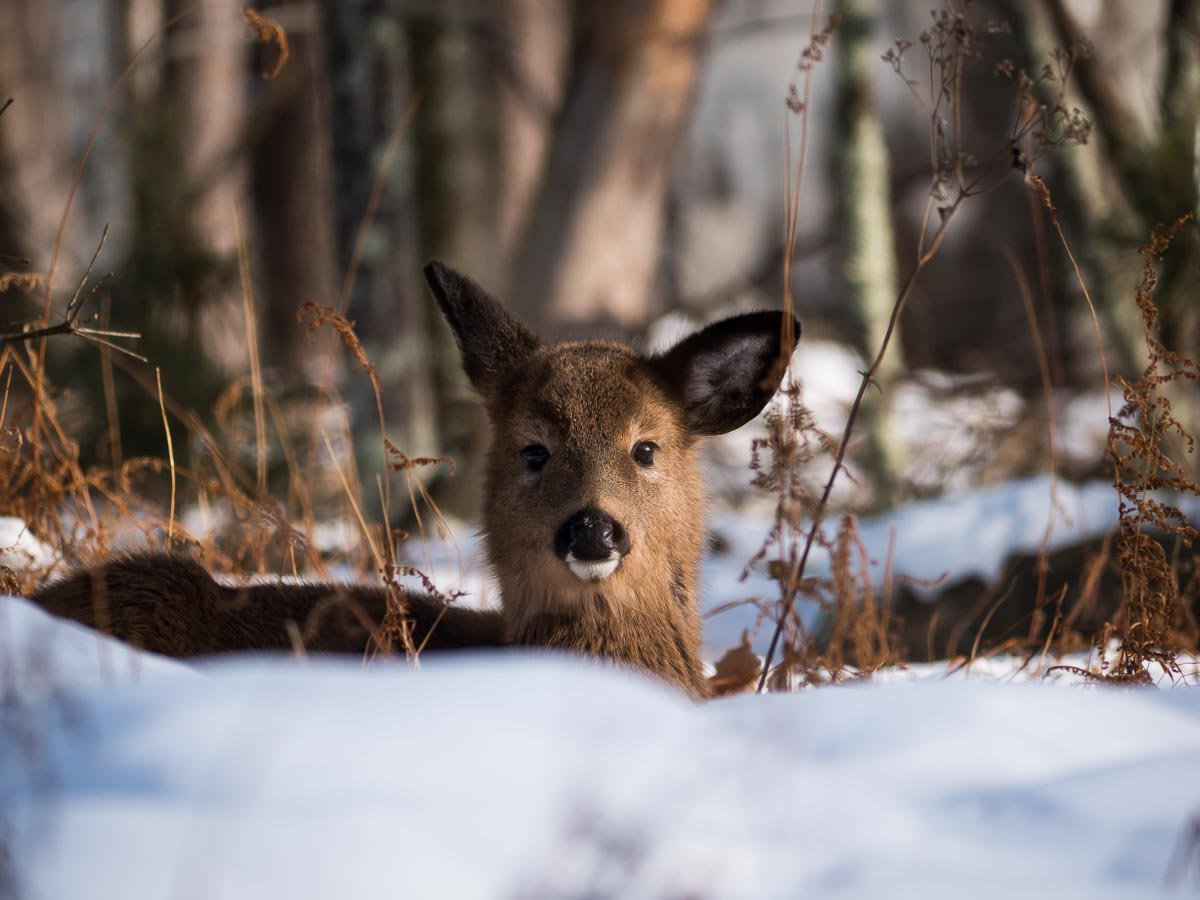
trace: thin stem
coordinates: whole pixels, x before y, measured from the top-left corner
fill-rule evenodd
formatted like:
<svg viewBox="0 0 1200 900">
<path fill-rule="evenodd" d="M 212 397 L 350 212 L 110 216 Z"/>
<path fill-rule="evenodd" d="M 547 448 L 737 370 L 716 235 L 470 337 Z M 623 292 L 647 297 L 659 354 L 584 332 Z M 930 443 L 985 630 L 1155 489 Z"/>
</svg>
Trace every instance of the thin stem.
<svg viewBox="0 0 1200 900">
<path fill-rule="evenodd" d="M 941 223 L 931 239 L 929 247 L 918 258 L 893 307 L 887 328 L 874 361 L 862 378 L 834 458 L 834 465 L 826 482 L 820 499 L 814 511 L 812 524 L 806 536 L 803 550 L 791 583 L 799 584 L 804 575 L 813 544 L 826 511 L 835 481 L 842 470 L 851 435 L 867 392 L 883 362 L 903 309 L 911 296 L 921 274 L 939 250 L 948 227 L 967 195 L 961 192 L 953 203 L 945 209 Z M 763 691 L 786 620 L 794 613 L 795 599 L 794 594 L 786 600 L 785 608 L 780 611 L 756 689 L 759 694 Z"/>
</svg>

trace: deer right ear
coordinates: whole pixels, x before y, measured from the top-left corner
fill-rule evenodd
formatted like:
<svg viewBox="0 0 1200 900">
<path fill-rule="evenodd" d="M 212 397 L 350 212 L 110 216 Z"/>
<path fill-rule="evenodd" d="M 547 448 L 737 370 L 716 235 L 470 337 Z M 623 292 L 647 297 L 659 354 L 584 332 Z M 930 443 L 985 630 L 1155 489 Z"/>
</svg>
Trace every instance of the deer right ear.
<svg viewBox="0 0 1200 900">
<path fill-rule="evenodd" d="M 649 361 L 683 403 L 689 430 L 695 436 L 709 436 L 727 433 L 745 424 L 758 415 L 778 390 L 784 374 L 786 360 L 781 358 L 782 312 L 760 312 L 740 315 L 710 325 Z M 798 340 L 800 323 L 793 318 L 793 333 Z"/>
<path fill-rule="evenodd" d="M 438 260 L 428 261 L 422 271 L 442 313 L 454 335 L 461 354 L 463 368 L 473 386 L 482 393 L 488 393 L 504 374 L 539 347 L 539 339 L 506 310 L 477 283 Z"/>
</svg>

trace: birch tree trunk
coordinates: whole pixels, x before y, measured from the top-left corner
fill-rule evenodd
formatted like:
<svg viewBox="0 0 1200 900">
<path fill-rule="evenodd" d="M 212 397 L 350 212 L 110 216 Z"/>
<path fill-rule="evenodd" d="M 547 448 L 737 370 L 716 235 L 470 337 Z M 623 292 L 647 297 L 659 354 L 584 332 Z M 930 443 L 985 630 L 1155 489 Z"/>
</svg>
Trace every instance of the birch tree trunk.
<svg viewBox="0 0 1200 900">
<path fill-rule="evenodd" d="M 848 299 L 862 337 L 864 358 L 872 358 L 883 341 L 897 294 L 895 243 L 891 217 L 890 162 L 881 122 L 874 105 L 873 72 L 879 68 L 877 43 L 874 38 L 879 10 L 877 0 L 843 0 L 841 10 L 843 17 L 836 57 L 836 85 L 839 134 L 842 142 L 838 162 L 839 221 L 841 252 Z M 904 451 L 891 425 L 889 388 L 903 365 L 900 341 L 894 340 L 877 377 L 882 392 L 877 402 L 864 407 L 863 413 L 872 469 L 877 479 L 876 502 L 885 507 L 895 499 Z"/>
</svg>

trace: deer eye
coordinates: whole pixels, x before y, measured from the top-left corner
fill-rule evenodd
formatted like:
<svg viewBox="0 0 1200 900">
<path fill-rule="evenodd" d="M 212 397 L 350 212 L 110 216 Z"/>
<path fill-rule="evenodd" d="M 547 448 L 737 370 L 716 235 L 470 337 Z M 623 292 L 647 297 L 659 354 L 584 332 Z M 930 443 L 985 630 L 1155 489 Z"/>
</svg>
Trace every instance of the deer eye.
<svg viewBox="0 0 1200 900">
<path fill-rule="evenodd" d="M 535 444 L 526 447 L 520 452 L 526 462 L 529 469 L 536 472 L 542 469 L 550 457 L 550 452 L 544 446 Z"/>
<path fill-rule="evenodd" d="M 639 466 L 646 467 L 650 467 L 654 465 L 654 456 L 659 447 L 652 442 L 644 441 L 639 443 L 633 448 L 632 455 L 633 459 Z"/>
</svg>

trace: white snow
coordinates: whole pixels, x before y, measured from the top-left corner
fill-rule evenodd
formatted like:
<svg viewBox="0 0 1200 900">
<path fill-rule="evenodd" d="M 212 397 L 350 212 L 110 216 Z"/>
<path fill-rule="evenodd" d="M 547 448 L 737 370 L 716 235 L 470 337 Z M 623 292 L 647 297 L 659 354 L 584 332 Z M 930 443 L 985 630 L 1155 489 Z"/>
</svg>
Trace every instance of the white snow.
<svg viewBox="0 0 1200 900">
<path fill-rule="evenodd" d="M 355 898 L 680 897 L 729 898 L 1158 897 L 1178 836 L 1200 805 L 1200 692 L 1090 689 L 968 681 L 832 688 L 764 697 L 746 696 L 699 706 L 635 676 L 572 660 L 514 654 L 428 659 L 420 671 L 347 662 L 234 661 L 202 666 L 198 677 L 170 677 L 148 658 L 137 683 L 85 677 L 82 663 L 57 697 L 29 696 L 20 676 L 6 675 L 0 735 L 0 840 L 7 840 L 25 896 L 40 898 Z M 76 628 L 51 622 L 23 601 L 0 597 L 8 622 L 6 654 L 23 653 L 12 636 L 50 629 L 39 650 L 71 657 L 81 646 Z"/>
<path fill-rule="evenodd" d="M 135 650 L 128 645 L 104 636 L 80 624 L 54 618 L 26 600 L 0 595 L 0 694 L 7 694 L 14 685 L 22 686 L 27 694 L 34 683 L 44 685 L 47 690 L 59 691 L 82 685 L 86 687 L 101 681 L 107 684 L 151 679 L 186 677 L 194 673 L 191 668 L 173 660 Z"/>
<path fill-rule="evenodd" d="M 0 516 L 0 564 L 16 571 L 23 571 L 33 568 L 42 568 L 52 563 L 56 557 L 52 549 L 44 544 L 35 537 L 22 519 L 10 516 Z"/>
</svg>

